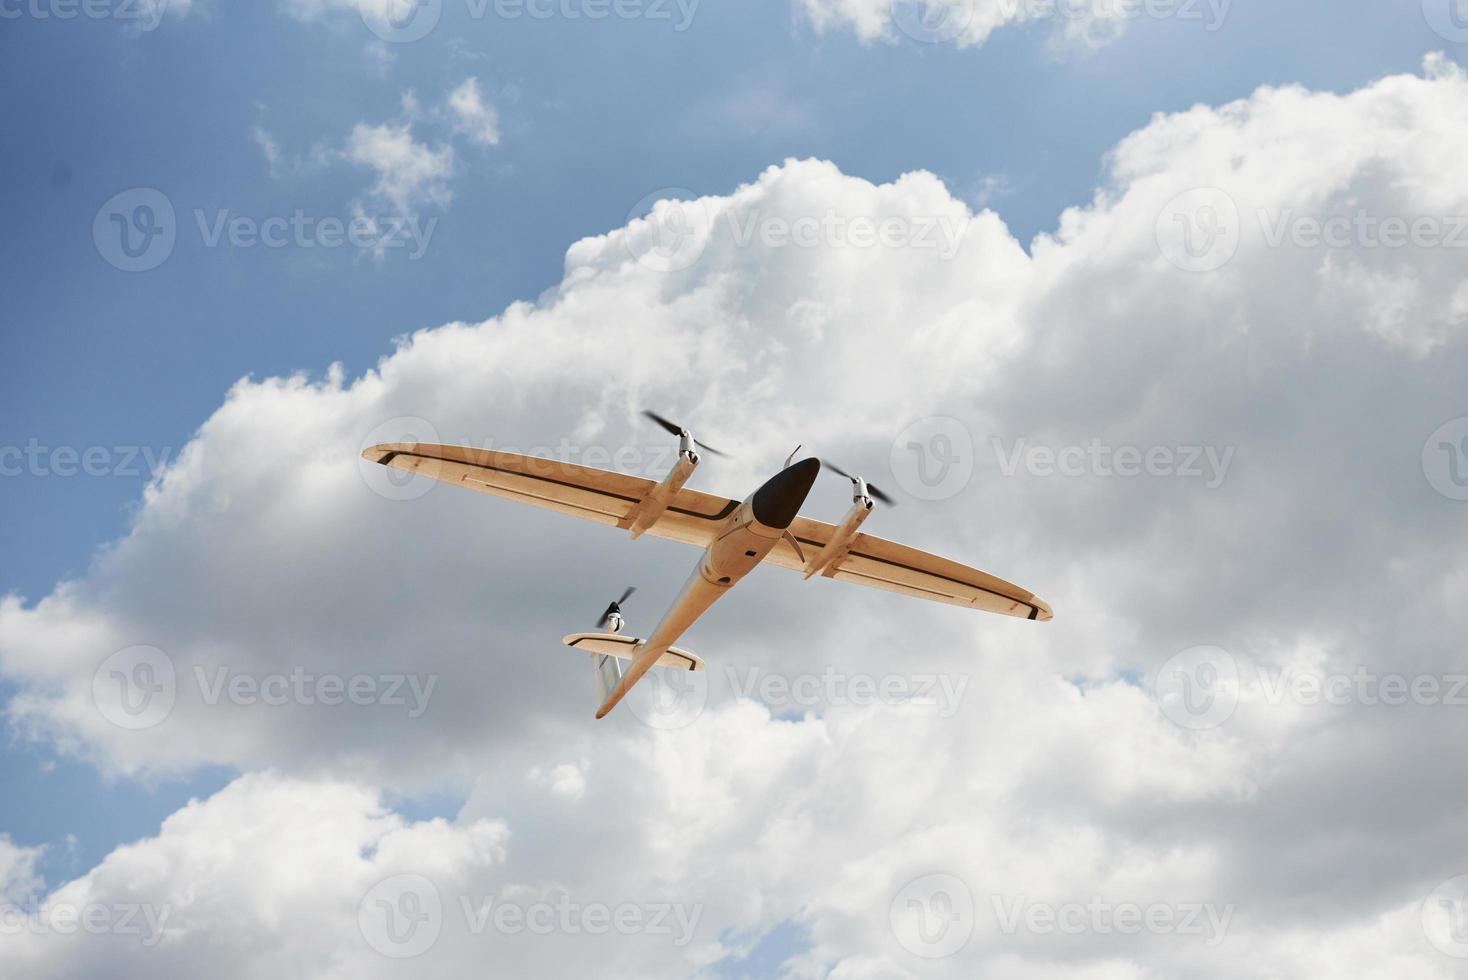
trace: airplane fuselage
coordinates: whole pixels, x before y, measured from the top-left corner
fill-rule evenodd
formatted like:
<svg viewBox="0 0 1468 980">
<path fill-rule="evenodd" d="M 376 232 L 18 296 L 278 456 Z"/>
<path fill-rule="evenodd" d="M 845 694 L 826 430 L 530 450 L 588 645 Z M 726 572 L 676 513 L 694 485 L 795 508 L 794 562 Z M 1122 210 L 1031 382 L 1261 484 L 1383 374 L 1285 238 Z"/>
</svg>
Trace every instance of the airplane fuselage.
<svg viewBox="0 0 1468 980">
<path fill-rule="evenodd" d="M 596 714 L 603 718 L 699 617 L 763 560 L 788 531 L 820 470 L 819 460 L 810 458 L 794 463 L 777 474 L 744 500 L 730 517 L 727 526 L 707 548 L 677 599 L 648 638 L 637 649 L 633 661 Z"/>
</svg>

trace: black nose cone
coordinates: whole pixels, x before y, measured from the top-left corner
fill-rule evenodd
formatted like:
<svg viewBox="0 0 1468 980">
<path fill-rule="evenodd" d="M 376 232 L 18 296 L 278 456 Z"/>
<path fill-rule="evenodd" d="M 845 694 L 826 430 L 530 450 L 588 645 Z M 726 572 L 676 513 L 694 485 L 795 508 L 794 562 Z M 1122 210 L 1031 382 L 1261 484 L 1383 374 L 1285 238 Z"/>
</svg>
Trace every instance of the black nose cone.
<svg viewBox="0 0 1468 980">
<path fill-rule="evenodd" d="M 772 478 L 756 491 L 752 499 L 752 508 L 756 520 L 768 527 L 783 530 L 790 526 L 807 496 L 820 470 L 820 461 L 816 458 L 808 458 L 794 463 Z"/>
</svg>

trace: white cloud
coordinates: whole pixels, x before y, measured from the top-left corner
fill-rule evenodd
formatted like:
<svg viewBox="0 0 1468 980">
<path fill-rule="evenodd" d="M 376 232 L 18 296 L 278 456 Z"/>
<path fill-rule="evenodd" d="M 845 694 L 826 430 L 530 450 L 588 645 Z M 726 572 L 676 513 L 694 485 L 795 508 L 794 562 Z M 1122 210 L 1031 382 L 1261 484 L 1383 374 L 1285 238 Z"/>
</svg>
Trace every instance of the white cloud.
<svg viewBox="0 0 1468 980">
<path fill-rule="evenodd" d="M 414 139 L 410 123 L 390 124 L 378 125 L 357 124 L 352 131 L 346 152 L 350 162 L 373 169 L 377 178 L 372 190 L 375 195 L 392 206 L 400 214 L 410 214 L 425 202 L 444 207 L 452 198 L 449 182 L 454 169 L 455 155 L 452 147 L 447 144 L 431 147 Z"/>
<path fill-rule="evenodd" d="M 447 105 L 455 120 L 454 126 L 455 132 L 465 134 L 472 142 L 488 146 L 498 145 L 500 139 L 499 116 L 494 106 L 484 102 L 477 77 L 469 77 L 448 96 Z"/>
<path fill-rule="evenodd" d="M 9 712 L 20 733 L 126 774 L 170 773 L 209 763 L 281 770 L 182 813 L 153 841 L 120 851 L 82 881 L 98 895 L 186 895 L 194 912 L 181 945 L 137 962 L 184 974 L 208 952 L 211 976 L 371 976 L 395 965 L 363 956 L 356 909 L 372 873 L 463 868 L 444 890 L 543 895 L 552 884 L 588 901 L 681 899 L 704 907 L 688 946 L 555 935 L 540 941 L 448 931 L 414 974 L 459 977 L 493 957 L 515 975 L 689 976 L 786 921 L 810 936 L 791 976 L 1448 977 L 1456 967 L 1423 934 L 1422 905 L 1468 844 L 1458 816 L 1468 801 L 1456 707 L 1272 703 L 1274 671 L 1444 675 L 1460 669 L 1465 579 L 1449 543 L 1463 538 L 1468 510 L 1433 491 L 1421 468 L 1424 439 L 1464 408 L 1463 251 L 1439 244 L 1320 246 L 1274 229 L 1364 211 L 1379 222 L 1468 215 L 1468 80 L 1436 60 L 1425 77 L 1394 76 L 1345 95 L 1267 88 L 1238 103 L 1159 117 L 1117 145 L 1104 189 L 1025 250 L 995 214 L 976 214 L 925 172 L 875 186 L 818 161 L 786 162 L 727 195 L 676 205 L 569 248 L 561 285 L 490 320 L 418 332 L 367 376 L 242 380 L 143 502 L 132 530 L 77 580 L 34 602 L 0 602 L 0 674 L 21 689 Z M 922 416 L 953 415 L 974 444 L 974 478 L 956 497 L 878 512 L 868 529 L 973 562 L 1037 590 L 1058 612 L 1045 628 L 768 571 L 753 575 L 688 638 L 710 666 L 711 706 L 683 730 L 651 732 L 629 708 L 595 724 L 591 667 L 557 642 L 633 581 L 632 628 L 647 629 L 694 561 L 693 553 L 441 487 L 408 503 L 371 493 L 354 458 L 364 439 L 395 439 L 426 419 L 446 442 L 634 450 L 650 472 L 666 440 L 635 420 L 642 406 L 673 414 L 739 458 L 704 464 L 698 486 L 742 496 L 798 442 L 894 488 L 887 462 L 900 433 Z M 990 911 L 1000 901 L 1206 902 L 1235 909 L 1219 946 L 1173 936 L 1006 934 Z M 943 677 L 967 684 L 950 717 L 913 707 L 739 702 L 729 670 Z M 1004 475 L 1001 445 L 1233 448 L 1233 466 L 1215 491 L 1186 478 Z M 315 675 L 438 678 L 426 712 L 390 705 L 208 703 L 202 675 L 288 676 L 298 668 Z M 899 888 L 937 870 L 966 880 L 985 914 L 962 952 L 930 963 L 901 948 L 887 922 Z M 1248 683 L 1222 726 L 1197 732 L 1172 723 L 1148 693 L 1174 653 L 1202 643 L 1228 648 Z M 129 729 L 97 710 L 96 671 L 107 656 L 143 644 L 165 652 L 177 680 L 173 709 L 156 727 Z M 345 777 L 397 790 L 474 788 L 456 824 L 406 825 Z M 826 218 L 963 230 L 954 251 L 838 240 Z M 80 943 L 24 941 L 26 975 L 89 976 L 100 960 Z M 846 507 L 845 486 L 820 482 L 809 511 L 830 520 Z M 382 864 L 384 826 L 414 836 L 401 862 Z M 806 219 L 811 248 L 768 233 Z M 263 825 L 258 848 L 231 843 L 254 820 Z M 265 899 L 284 877 L 292 917 Z"/>
<path fill-rule="evenodd" d="M 7 903 L 22 903 L 39 894 L 43 883 L 36 867 L 44 853 L 44 848 L 32 848 L 15 845 L 7 835 L 0 833 L 0 905 Z"/>
<path fill-rule="evenodd" d="M 912 40 L 920 43 L 953 44 L 962 47 L 981 46 L 1000 27 L 1050 24 L 1053 39 L 1060 45 L 1094 50 L 1117 41 L 1137 20 L 1146 17 L 1180 20 L 1202 32 L 1216 32 L 1224 26 L 1232 8 L 1232 0 L 1208 0 L 1194 4 L 1146 4 L 1122 0 L 798 0 L 800 8 L 818 32 L 839 28 L 849 29 L 863 42 Z"/>
</svg>

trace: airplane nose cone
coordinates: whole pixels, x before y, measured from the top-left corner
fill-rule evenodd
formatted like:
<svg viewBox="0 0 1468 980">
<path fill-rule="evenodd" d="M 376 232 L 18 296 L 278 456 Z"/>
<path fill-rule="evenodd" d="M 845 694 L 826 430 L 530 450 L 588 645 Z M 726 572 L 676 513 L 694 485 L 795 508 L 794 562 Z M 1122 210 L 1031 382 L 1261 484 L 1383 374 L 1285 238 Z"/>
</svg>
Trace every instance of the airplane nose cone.
<svg viewBox="0 0 1468 980">
<path fill-rule="evenodd" d="M 755 519 L 767 527 L 780 530 L 786 530 L 796 517 L 820 470 L 820 460 L 812 457 L 794 463 L 769 480 L 755 492 L 751 502 Z"/>
</svg>

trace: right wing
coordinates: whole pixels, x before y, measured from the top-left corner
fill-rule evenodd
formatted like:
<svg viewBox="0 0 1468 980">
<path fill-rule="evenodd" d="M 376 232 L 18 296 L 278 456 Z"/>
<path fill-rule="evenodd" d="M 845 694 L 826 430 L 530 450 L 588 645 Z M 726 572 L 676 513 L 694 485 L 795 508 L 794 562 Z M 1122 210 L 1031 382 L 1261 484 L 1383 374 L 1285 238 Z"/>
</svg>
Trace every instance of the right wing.
<svg viewBox="0 0 1468 980">
<path fill-rule="evenodd" d="M 1030 620 L 1048 621 L 1054 617 L 1051 608 L 1044 600 L 1018 586 L 981 571 L 930 553 L 864 533 L 856 534 L 845 556 L 838 555 L 821 575 L 893 592 Z M 831 524 L 797 516 L 790 530 L 808 556 L 824 547 L 837 529 Z M 788 541 L 783 540 L 766 556 L 766 562 L 801 571 L 805 563 Z"/>
</svg>

